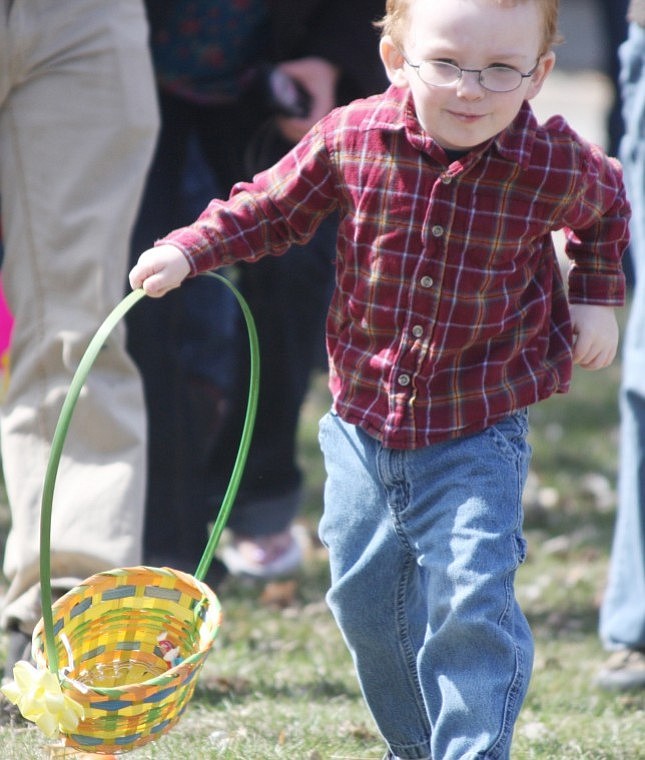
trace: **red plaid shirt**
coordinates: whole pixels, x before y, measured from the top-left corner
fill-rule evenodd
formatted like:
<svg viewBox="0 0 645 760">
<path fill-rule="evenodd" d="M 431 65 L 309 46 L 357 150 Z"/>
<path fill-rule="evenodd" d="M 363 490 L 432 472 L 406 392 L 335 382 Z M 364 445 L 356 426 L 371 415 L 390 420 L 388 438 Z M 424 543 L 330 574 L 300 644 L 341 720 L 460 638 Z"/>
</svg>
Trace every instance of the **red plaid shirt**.
<svg viewBox="0 0 645 760">
<path fill-rule="evenodd" d="M 442 149 L 421 129 L 406 91 L 391 87 L 384 93 L 339 109 L 327 116 L 280 162 L 248 183 L 236 184 L 229 201 L 213 200 L 194 225 L 171 233 L 165 240 L 183 249 L 195 272 L 285 251 L 291 245 L 309 240 L 321 219 L 336 210 L 340 218 L 337 248 L 337 284 L 327 320 L 330 384 L 337 413 L 392 448 L 414 448 L 483 429 L 514 410 L 568 389 L 572 368 L 572 334 L 567 299 L 550 232 L 565 227 L 572 266 L 569 276 L 570 302 L 622 306 L 625 286 L 619 258 L 626 244 L 629 211 L 617 163 L 580 139 L 559 116 L 540 126 L 526 103 L 512 124 L 489 143 L 450 163 Z"/>
</svg>

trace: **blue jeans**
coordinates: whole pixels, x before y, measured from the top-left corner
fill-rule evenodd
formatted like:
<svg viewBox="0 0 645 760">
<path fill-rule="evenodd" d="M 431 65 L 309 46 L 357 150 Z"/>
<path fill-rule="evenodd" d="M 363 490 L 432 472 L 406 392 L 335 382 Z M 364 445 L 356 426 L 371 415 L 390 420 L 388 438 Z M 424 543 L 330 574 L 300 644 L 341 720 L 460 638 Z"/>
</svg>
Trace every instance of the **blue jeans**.
<svg viewBox="0 0 645 760">
<path fill-rule="evenodd" d="M 620 404 L 621 416 L 618 494 L 619 504 L 611 557 L 608 586 L 601 609 L 600 634 L 606 648 L 645 648 L 645 141 L 642 136 L 645 119 L 645 30 L 632 22 L 627 41 L 620 47 L 622 97 L 626 133 L 620 146 L 627 189 L 633 212 L 630 228 L 632 260 L 634 264 L 636 281 L 624 344 Z"/>
<path fill-rule="evenodd" d="M 327 471 L 324 512 L 319 533 L 330 554 L 331 584 L 327 599 L 352 655 L 364 697 L 391 751 L 400 757 L 414 759 L 509 758 L 513 728 L 528 687 L 533 661 L 533 643 L 529 626 L 514 597 L 514 576 L 527 551 L 522 534 L 522 494 L 530 458 L 530 448 L 526 441 L 527 415 L 523 410 L 480 433 L 416 450 L 391 450 L 331 412 L 320 423 L 320 441 Z"/>
</svg>

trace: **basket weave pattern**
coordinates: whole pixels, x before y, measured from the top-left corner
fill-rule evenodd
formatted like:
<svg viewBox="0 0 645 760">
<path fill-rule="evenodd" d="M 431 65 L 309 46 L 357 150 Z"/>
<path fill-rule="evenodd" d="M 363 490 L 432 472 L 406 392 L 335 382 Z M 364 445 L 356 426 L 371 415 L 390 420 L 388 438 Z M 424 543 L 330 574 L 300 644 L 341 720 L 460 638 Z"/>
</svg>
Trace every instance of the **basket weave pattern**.
<svg viewBox="0 0 645 760">
<path fill-rule="evenodd" d="M 167 568 L 136 567 L 112 570 L 92 576 L 60 598 L 52 607 L 59 665 L 66 671 L 60 682 L 64 691 L 84 707 L 85 714 L 76 731 L 66 737 L 66 746 L 102 753 L 124 752 L 156 739 L 175 725 L 192 695 L 201 669 L 219 628 L 221 616 L 220 601 L 207 585 L 188 574 Z M 48 667 L 42 619 L 34 632 L 33 654 L 38 666 Z M 164 660 L 165 650 L 160 646 L 160 637 L 179 649 L 177 665 Z"/>
</svg>

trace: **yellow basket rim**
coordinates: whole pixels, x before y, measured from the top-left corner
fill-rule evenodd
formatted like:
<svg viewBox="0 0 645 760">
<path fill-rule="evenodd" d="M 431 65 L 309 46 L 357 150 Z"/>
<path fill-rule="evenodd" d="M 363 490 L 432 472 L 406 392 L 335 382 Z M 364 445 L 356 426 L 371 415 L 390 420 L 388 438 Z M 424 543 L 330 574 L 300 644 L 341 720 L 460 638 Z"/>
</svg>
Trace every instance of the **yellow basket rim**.
<svg viewBox="0 0 645 760">
<path fill-rule="evenodd" d="M 192 653 L 160 675 L 135 683 L 126 684 L 122 686 L 102 687 L 83 684 L 59 671 L 60 683 L 67 689 L 72 689 L 85 695 L 93 694 L 103 697 L 115 697 L 126 691 L 161 686 L 167 686 L 178 679 L 183 678 L 184 672 L 200 662 L 210 650 L 219 630 L 222 616 L 222 606 L 218 596 L 206 583 L 183 571 L 168 567 L 156 567 L 145 565 L 137 565 L 123 568 L 114 568 L 93 574 L 71 589 L 53 603 L 52 608 L 53 614 L 75 596 L 83 598 L 87 589 L 108 586 L 108 579 L 115 577 L 143 579 L 149 577 L 151 581 L 156 576 L 175 577 L 187 584 L 196 588 L 208 602 L 212 615 L 217 617 L 216 624 L 205 646 L 200 647 L 199 651 Z M 32 652 L 37 662 L 44 662 L 47 666 L 47 653 L 44 636 L 44 621 L 42 617 L 35 626 L 32 638 Z"/>
</svg>

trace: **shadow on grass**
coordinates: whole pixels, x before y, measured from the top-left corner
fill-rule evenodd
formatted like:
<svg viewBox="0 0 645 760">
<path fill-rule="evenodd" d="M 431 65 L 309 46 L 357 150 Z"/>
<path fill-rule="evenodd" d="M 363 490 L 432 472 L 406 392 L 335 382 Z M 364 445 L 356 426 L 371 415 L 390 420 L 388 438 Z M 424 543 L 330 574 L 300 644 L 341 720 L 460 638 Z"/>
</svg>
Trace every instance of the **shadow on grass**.
<svg viewBox="0 0 645 760">
<path fill-rule="evenodd" d="M 570 500 L 565 498 L 563 503 L 551 509 L 529 506 L 525 511 L 524 529 L 528 532 L 535 530 L 543 531 L 550 536 L 579 534 L 582 528 L 593 529 L 593 534 L 604 539 L 613 535 L 615 519 L 615 510 L 600 511 L 592 503 L 581 505 L 581 499 Z"/>
<path fill-rule="evenodd" d="M 362 699 L 357 685 L 354 689 L 345 681 L 338 679 L 330 679 L 318 677 L 314 681 L 297 681 L 297 673 L 293 673 L 293 679 L 286 683 L 269 682 L 262 678 L 252 682 L 237 683 L 224 679 L 215 681 L 207 676 L 197 684 L 193 699 L 201 704 L 213 706 L 233 700 L 239 704 L 248 698 L 255 702 L 259 700 L 301 700 L 314 701 L 344 698 L 352 701 Z"/>
<path fill-rule="evenodd" d="M 560 605 L 538 611 L 524 608 L 524 613 L 536 638 L 546 638 L 550 640 L 571 640 L 577 637 L 586 637 L 596 635 L 598 628 L 598 608 L 592 604 L 577 604 L 571 607 L 567 607 Z"/>
</svg>

